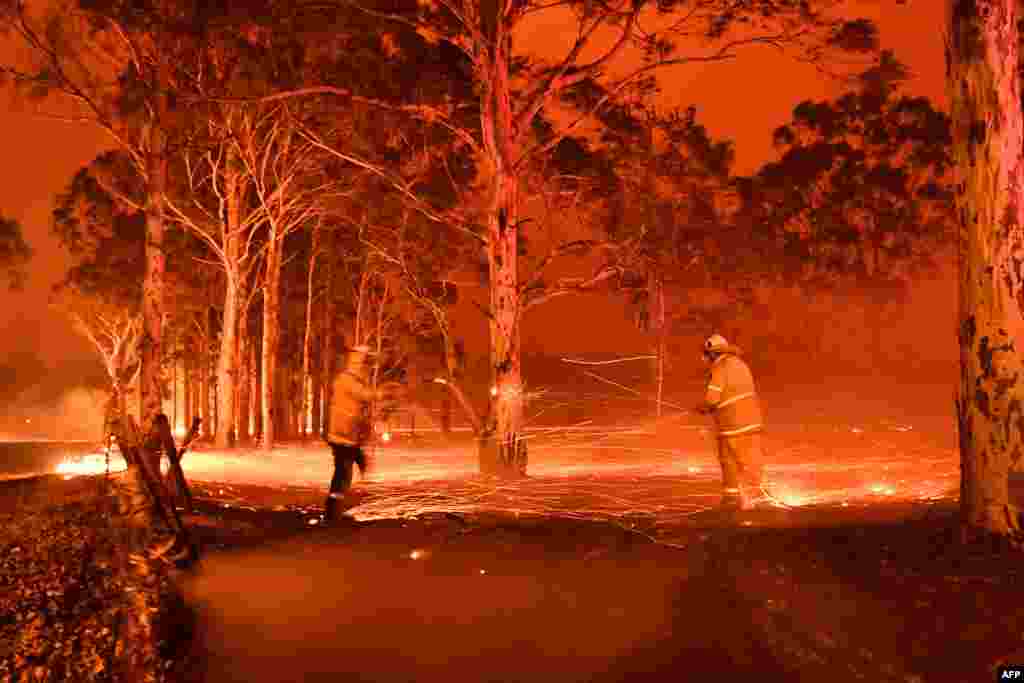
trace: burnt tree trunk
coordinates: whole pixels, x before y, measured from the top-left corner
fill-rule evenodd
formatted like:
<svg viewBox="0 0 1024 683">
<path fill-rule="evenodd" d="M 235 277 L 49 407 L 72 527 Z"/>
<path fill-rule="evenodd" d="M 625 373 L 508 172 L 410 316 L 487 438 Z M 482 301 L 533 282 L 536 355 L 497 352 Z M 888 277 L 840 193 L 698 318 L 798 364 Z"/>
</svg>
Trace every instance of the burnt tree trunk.
<svg viewBox="0 0 1024 683">
<path fill-rule="evenodd" d="M 277 362 L 277 354 L 279 334 L 281 261 L 281 238 L 272 232 L 269 237 L 266 249 L 266 270 L 263 293 L 262 378 L 262 448 L 267 451 L 273 448 L 276 435 L 278 401 L 276 396 Z"/>
<path fill-rule="evenodd" d="M 959 302 L 958 327 L 961 373 L 957 406 L 961 463 L 961 507 L 965 536 L 992 535 L 1003 537 L 1021 533 L 1019 511 L 1009 500 L 1008 477 L 1011 466 L 1020 462 L 1024 437 L 1024 364 L 1020 355 L 1024 348 L 1024 241 L 1022 201 L 1024 197 L 1024 129 L 1018 79 L 1018 13 L 1016 0 L 948 0 L 947 70 L 954 152 L 959 178 L 957 197 L 959 231 Z"/>
</svg>

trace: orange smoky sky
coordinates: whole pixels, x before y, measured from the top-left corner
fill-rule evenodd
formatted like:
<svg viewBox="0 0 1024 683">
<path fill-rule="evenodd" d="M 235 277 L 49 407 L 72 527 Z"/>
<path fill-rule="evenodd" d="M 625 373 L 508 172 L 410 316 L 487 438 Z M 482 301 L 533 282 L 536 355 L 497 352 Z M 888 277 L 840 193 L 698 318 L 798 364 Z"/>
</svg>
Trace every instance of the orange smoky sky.
<svg viewBox="0 0 1024 683">
<path fill-rule="evenodd" d="M 55 195 L 63 190 L 75 171 L 109 146 L 103 134 L 91 126 L 49 120 L 33 112 L 33 104 L 19 105 L 5 92 L 0 94 L 0 145 L 5 163 L 0 164 L 0 211 L 20 221 L 35 253 L 29 285 L 22 293 L 0 293 L 0 358 L 21 352 L 38 353 L 57 374 L 64 360 L 87 358 L 91 352 L 60 315 L 47 308 L 47 294 L 67 266 L 67 258 L 50 233 L 50 213 Z M 751 47 L 731 62 L 675 67 L 660 74 L 664 105 L 697 106 L 699 120 L 717 138 L 729 138 L 736 144 L 737 173 L 749 173 L 772 156 L 771 132 L 789 119 L 793 106 L 803 99 L 832 97 L 840 92 L 838 84 L 822 77 L 815 69 L 764 47 Z M 527 350 L 594 352 L 644 348 L 650 343 L 631 327 L 620 303 L 594 296 L 555 301 L 531 312 L 525 322 L 524 335 Z M 942 5 L 936 0 L 912 0 L 904 4 L 888 1 L 846 3 L 850 15 L 872 17 L 879 25 L 883 46 L 894 50 L 914 74 L 907 88 L 911 94 L 928 96 L 944 107 L 944 68 L 942 46 Z M 562 15 L 540 13 L 544 18 L 526 27 L 517 39 L 525 51 L 556 59 L 574 37 L 573 24 Z M 482 317 L 467 305 L 459 316 L 460 333 L 473 349 L 484 350 L 487 331 Z M 933 284 L 929 295 L 943 311 L 952 311 L 954 290 L 951 281 Z M 13 56 L 10 43 L 0 43 L 0 60 Z M 471 292 L 480 300 L 484 291 Z M 76 380 L 67 376 L 69 386 Z"/>
</svg>

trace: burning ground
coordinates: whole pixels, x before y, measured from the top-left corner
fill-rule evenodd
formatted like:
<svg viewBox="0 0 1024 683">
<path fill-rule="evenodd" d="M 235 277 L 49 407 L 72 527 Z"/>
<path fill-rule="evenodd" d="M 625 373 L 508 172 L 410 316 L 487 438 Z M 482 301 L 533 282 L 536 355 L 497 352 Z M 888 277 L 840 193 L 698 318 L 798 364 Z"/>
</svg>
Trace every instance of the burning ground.
<svg viewBox="0 0 1024 683">
<path fill-rule="evenodd" d="M 348 500 L 351 524 L 321 529 L 318 517 L 330 471 L 328 451 L 320 445 L 295 445 L 264 451 L 197 449 L 183 461 L 199 501 L 197 513 L 185 518 L 207 550 L 199 566 L 177 578 L 199 615 L 189 674 L 194 681 L 375 680 L 613 681 L 717 679 L 958 682 L 991 680 L 999 663 L 1024 661 L 1024 604 L 1019 557 L 955 543 L 955 499 L 958 464 L 948 419 L 879 406 L 836 417 L 828 405 L 816 413 L 792 400 L 786 406 L 806 419 L 789 421 L 780 409 L 768 438 L 768 477 L 779 504 L 748 515 L 740 526 L 724 526 L 710 510 L 718 498 L 719 474 L 705 426 L 679 414 L 658 424 L 636 420 L 532 428 L 530 479 L 499 483 L 474 477 L 475 460 L 469 443 L 402 434 L 373 454 L 373 467 Z M 80 485 L 84 479 L 52 477 L 52 487 Z"/>
<path fill-rule="evenodd" d="M 229 457 L 203 450 L 191 463 L 193 478 L 220 478 L 197 486 L 202 512 L 192 522 L 212 552 L 183 584 L 202 615 L 196 679 L 215 681 L 328 680 L 342 674 L 362 681 L 450 680 L 455 670 L 460 680 L 547 681 L 695 680 L 756 675 L 758 680 L 988 681 L 999 662 L 1021 660 L 1024 607 L 1018 561 L 984 549 L 961 549 L 955 540 L 956 458 L 939 440 L 906 423 L 862 422 L 857 426 L 774 431 L 769 476 L 783 504 L 751 514 L 739 528 L 723 527 L 710 511 L 718 496 L 717 468 L 701 429 L 685 423 L 651 430 L 639 424 L 606 431 L 584 428 L 532 432 L 531 478 L 517 483 L 476 479 L 470 446 L 400 439 L 375 453 L 374 468 L 349 499 L 351 525 L 321 530 L 316 523 L 329 469 L 324 448 L 296 446 Z M 284 486 L 276 472 L 308 486 Z"/>
</svg>

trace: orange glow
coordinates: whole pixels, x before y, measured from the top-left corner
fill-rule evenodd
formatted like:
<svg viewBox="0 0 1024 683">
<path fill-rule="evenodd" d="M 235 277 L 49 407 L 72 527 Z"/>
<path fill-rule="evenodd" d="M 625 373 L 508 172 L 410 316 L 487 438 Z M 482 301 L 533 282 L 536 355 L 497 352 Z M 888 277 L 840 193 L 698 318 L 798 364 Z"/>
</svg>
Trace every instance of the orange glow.
<svg viewBox="0 0 1024 683">
<path fill-rule="evenodd" d="M 67 480 L 76 476 L 89 475 L 100 475 L 107 472 L 106 456 L 101 453 L 85 455 L 80 458 L 65 457 L 55 468 L 56 473 L 62 475 Z M 120 454 L 110 454 L 110 472 L 118 472 L 126 469 L 126 464 Z"/>
</svg>

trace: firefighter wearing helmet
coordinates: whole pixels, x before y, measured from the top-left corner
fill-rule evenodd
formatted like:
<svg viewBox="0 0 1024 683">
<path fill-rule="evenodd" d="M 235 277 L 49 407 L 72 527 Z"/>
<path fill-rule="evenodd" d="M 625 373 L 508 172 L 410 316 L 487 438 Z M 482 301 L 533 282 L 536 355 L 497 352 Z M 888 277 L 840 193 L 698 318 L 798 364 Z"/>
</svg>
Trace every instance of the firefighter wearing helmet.
<svg viewBox="0 0 1024 683">
<path fill-rule="evenodd" d="M 343 498 L 351 486 L 354 472 L 354 466 L 358 466 L 362 475 L 368 465 L 364 448 L 371 434 L 370 416 L 371 404 L 375 401 L 390 398 L 394 383 L 390 383 L 375 391 L 370 385 L 367 359 L 371 352 L 368 346 L 357 346 L 350 350 L 343 370 L 335 376 L 332 382 L 330 403 L 325 439 L 332 451 L 334 462 L 334 470 L 326 503 L 324 517 L 326 523 L 337 522 L 339 516 L 338 501 Z"/>
<path fill-rule="evenodd" d="M 750 367 L 740 358 L 742 351 L 719 334 L 714 334 L 704 343 L 703 356 L 709 366 L 704 401 L 696 408 L 699 413 L 712 415 L 717 429 L 718 455 L 723 475 L 723 509 L 746 509 L 762 496 L 762 454 L 761 435 L 763 420 L 761 408 Z"/>
</svg>

